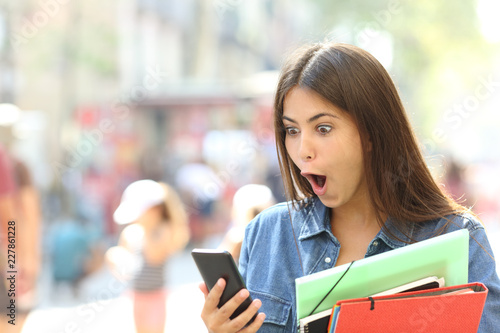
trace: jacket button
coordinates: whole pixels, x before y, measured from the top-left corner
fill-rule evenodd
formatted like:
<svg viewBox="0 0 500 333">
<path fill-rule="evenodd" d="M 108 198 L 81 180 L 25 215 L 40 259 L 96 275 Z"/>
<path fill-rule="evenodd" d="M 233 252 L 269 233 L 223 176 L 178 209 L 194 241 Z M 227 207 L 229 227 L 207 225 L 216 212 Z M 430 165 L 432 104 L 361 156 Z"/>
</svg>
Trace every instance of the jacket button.
<svg viewBox="0 0 500 333">
<path fill-rule="evenodd" d="M 331 262 L 331 258 L 330 257 L 326 257 L 325 260 L 326 263 L 330 263 Z"/>
<path fill-rule="evenodd" d="M 373 242 L 373 246 L 377 247 L 379 243 L 377 240 Z"/>
</svg>

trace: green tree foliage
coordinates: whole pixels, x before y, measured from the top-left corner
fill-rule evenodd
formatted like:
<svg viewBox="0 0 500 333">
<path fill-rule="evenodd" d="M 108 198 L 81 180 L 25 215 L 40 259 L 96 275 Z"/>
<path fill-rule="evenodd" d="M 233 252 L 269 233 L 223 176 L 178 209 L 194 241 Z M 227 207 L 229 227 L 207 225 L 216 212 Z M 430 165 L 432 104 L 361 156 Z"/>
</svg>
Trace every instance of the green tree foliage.
<svg viewBox="0 0 500 333">
<path fill-rule="evenodd" d="M 466 0 L 453 2 L 447 1 L 411 1 L 407 0 L 365 1 L 360 0 L 346 1 L 338 1 L 318 0 L 318 20 L 317 31 L 318 35 L 327 31 L 334 31 L 329 36 L 340 41 L 350 42 L 358 45 L 370 38 L 382 33 L 388 34 L 392 41 L 393 62 L 389 69 L 402 93 L 409 113 L 415 122 L 422 135 L 430 135 L 434 124 L 439 121 L 446 109 L 451 107 L 454 101 L 458 101 L 466 95 L 472 93 L 482 77 L 486 78 L 491 71 L 494 48 L 486 42 L 481 35 L 479 22 L 476 12 L 476 0 Z"/>
</svg>

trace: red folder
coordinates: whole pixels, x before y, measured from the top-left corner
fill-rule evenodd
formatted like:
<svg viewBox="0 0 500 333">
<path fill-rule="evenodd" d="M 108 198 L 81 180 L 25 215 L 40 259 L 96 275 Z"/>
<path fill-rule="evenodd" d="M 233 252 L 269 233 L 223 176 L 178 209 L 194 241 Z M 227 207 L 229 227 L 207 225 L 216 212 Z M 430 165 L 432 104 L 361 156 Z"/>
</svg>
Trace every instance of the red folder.
<svg viewBox="0 0 500 333">
<path fill-rule="evenodd" d="M 340 306 L 337 319 L 332 317 L 332 321 L 335 326 L 335 333 L 356 332 L 427 332 L 459 332 L 463 333 L 470 332 L 477 332 L 488 291 L 484 284 L 476 282 L 462 285 L 376 297 L 369 297 L 339 301 L 336 305 Z"/>
</svg>

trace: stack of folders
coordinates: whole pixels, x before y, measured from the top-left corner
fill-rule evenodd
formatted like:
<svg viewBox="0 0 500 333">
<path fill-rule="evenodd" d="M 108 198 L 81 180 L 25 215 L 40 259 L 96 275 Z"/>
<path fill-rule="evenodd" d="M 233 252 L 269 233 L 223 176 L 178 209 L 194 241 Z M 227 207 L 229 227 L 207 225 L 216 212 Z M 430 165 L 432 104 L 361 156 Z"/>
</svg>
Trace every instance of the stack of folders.
<svg viewBox="0 0 500 333">
<path fill-rule="evenodd" d="M 358 332 L 455 332 L 471 333 L 477 332 L 488 291 L 485 285 L 481 283 L 470 283 L 464 285 L 390 295 L 339 301 L 334 307 L 327 330 L 322 332 L 335 333 Z"/>
<path fill-rule="evenodd" d="M 476 332 L 478 327 L 488 290 L 482 283 L 468 283 L 468 247 L 469 235 L 467 230 L 459 230 L 351 263 L 296 279 L 297 313 L 300 332 L 316 333 L 371 332 L 398 332 L 411 331 L 434 332 Z"/>
<path fill-rule="evenodd" d="M 482 283 L 473 283 L 450 287 L 439 287 L 445 279 L 433 277 L 429 277 L 404 286 L 368 297 L 338 301 L 333 308 L 307 317 L 300 320 L 300 332 L 312 333 L 375 332 L 403 332 L 407 331 L 424 332 L 477 332 L 488 290 Z"/>
<path fill-rule="evenodd" d="M 336 310 L 335 314 L 338 318 L 338 313 L 340 309 L 339 302 L 344 302 L 339 300 L 333 309 L 328 309 L 299 320 L 300 326 L 300 332 L 326 332 L 331 325 L 334 312 Z M 378 293 L 371 296 L 374 297 L 395 294 L 403 292 L 408 292 L 429 289 L 443 287 L 444 285 L 444 278 L 438 278 L 434 276 L 426 278 L 407 284 Z M 335 320 L 332 321 L 335 325 Z"/>
</svg>

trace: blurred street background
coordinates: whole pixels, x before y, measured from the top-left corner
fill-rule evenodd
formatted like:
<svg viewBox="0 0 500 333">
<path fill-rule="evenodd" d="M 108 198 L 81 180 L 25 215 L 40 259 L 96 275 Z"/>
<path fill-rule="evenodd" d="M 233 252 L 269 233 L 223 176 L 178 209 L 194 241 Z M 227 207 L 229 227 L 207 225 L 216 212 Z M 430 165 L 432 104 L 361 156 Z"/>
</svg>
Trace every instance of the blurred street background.
<svg viewBox="0 0 500 333">
<path fill-rule="evenodd" d="M 35 295 L 22 333 L 103 332 L 134 332 L 132 309 L 126 282 L 117 279 L 105 264 L 104 255 L 109 247 L 116 245 L 123 227 L 113 223 L 112 215 L 126 186 L 137 179 L 151 179 L 169 183 L 180 193 L 188 212 L 191 239 L 185 250 L 171 258 L 167 266 L 168 291 L 166 332 L 204 332 L 199 317 L 203 298 L 197 287 L 200 278 L 188 252 L 195 247 L 217 247 L 231 224 L 232 199 L 238 188 L 251 183 L 268 185 L 277 201 L 285 199 L 276 157 L 272 119 L 274 91 L 280 66 L 286 54 L 303 43 L 328 40 L 350 43 L 368 50 L 387 68 L 396 83 L 434 175 L 447 192 L 478 214 L 487 228 L 497 259 L 500 255 L 500 83 L 500 3 L 495 0 L 430 1 L 384 0 L 365 1 L 281 0 L 110 0 L 106 1 L 30 0 L 16 1 L 0 0 L 0 148 L 12 159 L 22 164 L 39 199 L 40 213 L 38 227 L 39 257 Z M 17 243 L 30 242 L 27 237 L 30 230 L 18 229 Z"/>
</svg>

